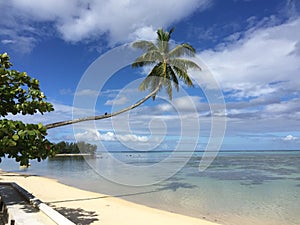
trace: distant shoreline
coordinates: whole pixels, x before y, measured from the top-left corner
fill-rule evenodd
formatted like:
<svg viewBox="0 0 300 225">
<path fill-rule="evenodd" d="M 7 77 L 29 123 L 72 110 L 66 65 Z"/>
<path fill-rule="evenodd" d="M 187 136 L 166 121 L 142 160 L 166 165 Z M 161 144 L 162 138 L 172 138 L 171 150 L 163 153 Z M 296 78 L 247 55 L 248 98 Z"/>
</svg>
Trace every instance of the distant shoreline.
<svg viewBox="0 0 300 225">
<path fill-rule="evenodd" d="M 88 153 L 64 153 L 60 154 L 56 154 L 54 157 L 58 157 L 69 156 L 94 156 L 92 154 Z"/>
<path fill-rule="evenodd" d="M 112 150 L 108 152 L 106 151 L 100 151 L 96 153 L 172 153 L 174 152 L 179 153 L 183 153 L 188 152 L 188 153 L 192 152 L 199 153 L 204 153 L 208 151 L 208 150 L 154 150 L 150 151 L 134 150 Z M 210 152 L 229 153 L 248 153 L 273 152 L 300 152 L 300 148 L 299 150 L 209 150 L 209 153 Z"/>
</svg>

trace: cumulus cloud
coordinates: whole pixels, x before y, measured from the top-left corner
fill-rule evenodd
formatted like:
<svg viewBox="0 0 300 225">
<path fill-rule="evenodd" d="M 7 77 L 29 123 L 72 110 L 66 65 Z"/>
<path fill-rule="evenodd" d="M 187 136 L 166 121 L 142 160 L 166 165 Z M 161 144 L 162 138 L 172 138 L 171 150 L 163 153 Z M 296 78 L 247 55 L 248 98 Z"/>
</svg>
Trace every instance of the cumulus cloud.
<svg viewBox="0 0 300 225">
<path fill-rule="evenodd" d="M 115 141 L 115 137 L 114 133 L 110 132 L 108 132 L 104 134 L 99 134 L 101 133 L 95 130 L 89 130 L 79 133 L 75 133 L 75 136 L 76 140 L 81 141 L 96 141 L 100 140 L 107 141 Z"/>
<path fill-rule="evenodd" d="M 5 8 L 2 13 L 2 17 L 7 19 L 0 23 L 5 29 L 1 29 L 0 34 L 6 36 L 15 41 L 32 37 L 37 38 L 41 33 L 44 35 L 54 34 L 59 36 L 66 41 L 75 42 L 85 40 L 98 39 L 104 36 L 107 38 L 107 42 L 111 45 L 142 38 L 153 39 L 155 34 L 155 30 L 159 27 L 165 27 L 184 18 L 196 10 L 203 10 L 209 7 L 211 0 L 188 0 L 184 1 L 178 0 L 168 0 L 164 1 L 156 0 L 137 1 L 133 0 L 124 1 L 108 0 L 88 1 L 76 0 L 57 1 L 51 0 L 33 0 L 29 1 L 25 0 L 13 0 L 11 1 L 0 1 L 0 8 Z M 41 28 L 42 23 L 52 24 L 52 30 L 43 31 Z M 29 44 L 34 45 L 33 39 Z"/>
<path fill-rule="evenodd" d="M 264 124 L 263 130 L 273 129 L 278 131 L 284 130 L 283 121 L 287 124 L 291 124 L 291 129 L 297 129 L 300 112 L 299 104 L 300 98 L 300 94 L 299 90 L 300 84 L 299 76 L 300 66 L 299 42 L 300 38 L 300 18 L 295 16 L 284 22 L 279 21 L 276 17 L 272 16 L 259 21 L 255 19 L 251 19 L 252 23 L 246 30 L 235 35 L 236 38 L 228 38 L 221 44 L 214 49 L 205 50 L 198 55 L 201 60 L 206 64 L 220 85 L 225 95 L 226 101 L 227 115 L 229 119 L 230 127 L 235 127 L 235 121 L 239 129 L 246 130 L 257 129 L 251 125 L 253 119 L 259 120 L 259 124 Z"/>
<path fill-rule="evenodd" d="M 292 135 L 288 135 L 282 139 L 285 141 L 293 141 L 298 139 L 299 138 Z"/>
<path fill-rule="evenodd" d="M 140 136 L 133 134 L 126 134 L 122 135 L 116 134 L 112 132 L 100 133 L 99 131 L 93 130 L 86 130 L 86 131 L 79 133 L 75 133 L 75 136 L 76 140 L 89 141 L 112 141 L 131 142 L 146 142 L 148 141 L 148 137 L 146 136 Z"/>
<path fill-rule="evenodd" d="M 300 38 L 300 18 L 279 25 L 275 25 L 264 27 L 254 27 L 245 32 L 244 37 L 236 41 L 223 44 L 216 49 L 203 51 L 199 55 L 209 67 L 215 77 L 219 82 L 224 90 L 235 90 L 234 97 L 258 97 L 276 93 L 278 90 L 282 95 L 284 90 L 286 95 L 292 90 L 298 90 L 300 83 L 298 76 L 300 68 L 300 55 L 294 54 L 297 50 Z"/>
</svg>

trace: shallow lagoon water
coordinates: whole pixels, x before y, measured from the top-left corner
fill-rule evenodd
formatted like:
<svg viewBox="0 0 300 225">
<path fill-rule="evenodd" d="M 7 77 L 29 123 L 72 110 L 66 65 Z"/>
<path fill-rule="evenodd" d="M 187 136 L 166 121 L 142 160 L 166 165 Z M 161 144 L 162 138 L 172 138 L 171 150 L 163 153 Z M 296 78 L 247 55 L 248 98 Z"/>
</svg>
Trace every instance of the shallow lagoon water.
<svg viewBox="0 0 300 225">
<path fill-rule="evenodd" d="M 150 186 L 134 187 L 113 183 L 103 178 L 96 173 L 82 157 L 61 157 L 47 160 L 41 163 L 32 160 L 31 167 L 21 171 L 18 165 L 10 160 L 5 160 L 0 165 L 2 169 L 6 171 L 19 172 L 40 175 L 54 178 L 63 183 L 88 190 L 108 194 L 153 207 L 214 221 L 230 225 L 249 225 L 254 224 L 279 225 L 300 225 L 300 151 L 273 151 L 257 152 L 221 152 L 206 171 L 199 172 L 198 167 L 202 152 L 195 153 L 185 166 L 173 176 L 166 180 Z M 131 152 L 117 152 L 113 155 L 128 164 L 145 165 L 159 162 L 169 154 L 168 152 L 137 153 Z M 105 163 L 106 155 L 101 153 L 101 157 L 94 159 L 86 159 L 100 163 Z M 178 153 L 178 158 L 185 157 L 183 153 Z"/>
</svg>

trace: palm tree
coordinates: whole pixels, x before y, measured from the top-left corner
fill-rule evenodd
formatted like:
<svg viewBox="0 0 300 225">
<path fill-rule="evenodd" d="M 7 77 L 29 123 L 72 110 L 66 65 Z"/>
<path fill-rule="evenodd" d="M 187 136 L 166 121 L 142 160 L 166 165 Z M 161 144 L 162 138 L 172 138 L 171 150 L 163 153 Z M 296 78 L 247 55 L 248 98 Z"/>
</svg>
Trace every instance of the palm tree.
<svg viewBox="0 0 300 225">
<path fill-rule="evenodd" d="M 193 83 L 188 74 L 188 69 L 196 69 L 201 70 L 201 68 L 194 62 L 183 57 L 186 56 L 194 57 L 196 52 L 192 46 L 186 43 L 178 45 L 174 48 L 170 50 L 170 41 L 171 35 L 174 30 L 174 27 L 167 32 L 162 29 L 157 29 L 157 38 L 156 43 L 143 40 L 133 43 L 133 47 L 141 49 L 146 52 L 139 57 L 138 57 L 132 65 L 133 68 L 148 66 L 153 66 L 153 67 L 143 82 L 138 86 L 140 91 L 150 90 L 150 93 L 136 103 L 130 106 L 116 112 L 102 114 L 104 115 L 93 116 L 77 119 L 59 122 L 46 125 L 47 130 L 48 129 L 91 120 L 98 120 L 115 116 L 135 108 L 142 104 L 150 98 L 154 100 L 158 92 L 164 87 L 166 88 L 170 101 L 172 98 L 172 84 L 179 92 L 179 78 L 188 86 L 193 86 Z"/>
<path fill-rule="evenodd" d="M 131 66 L 135 68 L 138 67 L 142 67 L 150 65 L 155 65 L 140 86 L 138 90 L 144 91 L 148 89 L 155 93 L 152 96 L 154 101 L 158 92 L 157 89 L 161 90 L 162 87 L 165 87 L 169 96 L 170 100 L 172 100 L 172 83 L 178 92 L 179 90 L 179 83 L 178 78 L 182 80 L 185 84 L 189 86 L 193 86 L 193 83 L 187 72 L 188 69 L 201 69 L 197 64 L 190 60 L 179 57 L 186 56 L 195 56 L 195 49 L 190 45 L 185 43 L 178 45 L 170 51 L 170 43 L 169 43 L 171 35 L 175 28 L 172 28 L 169 32 L 165 32 L 162 28 L 157 31 L 158 38 L 156 44 L 152 42 L 148 41 L 138 41 L 133 44 L 133 47 L 142 49 L 146 51 L 144 54 L 137 58 L 135 62 Z"/>
</svg>

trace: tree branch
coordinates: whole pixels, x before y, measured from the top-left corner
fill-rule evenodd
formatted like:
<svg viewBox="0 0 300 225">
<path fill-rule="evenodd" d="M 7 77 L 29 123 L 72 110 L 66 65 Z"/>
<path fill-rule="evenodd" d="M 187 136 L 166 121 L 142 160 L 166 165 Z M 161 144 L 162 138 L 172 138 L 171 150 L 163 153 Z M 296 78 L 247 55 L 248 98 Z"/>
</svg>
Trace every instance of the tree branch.
<svg viewBox="0 0 300 225">
<path fill-rule="evenodd" d="M 142 104 L 157 93 L 159 91 L 161 84 L 162 83 L 160 83 L 155 90 L 150 93 L 146 96 L 134 104 L 130 106 L 115 112 L 109 114 L 105 114 L 96 116 L 92 116 L 81 118 L 70 120 L 52 123 L 44 126 L 48 129 L 64 126 L 81 122 L 95 120 L 99 120 L 112 117 L 128 111 L 133 109 L 137 107 Z"/>
</svg>

